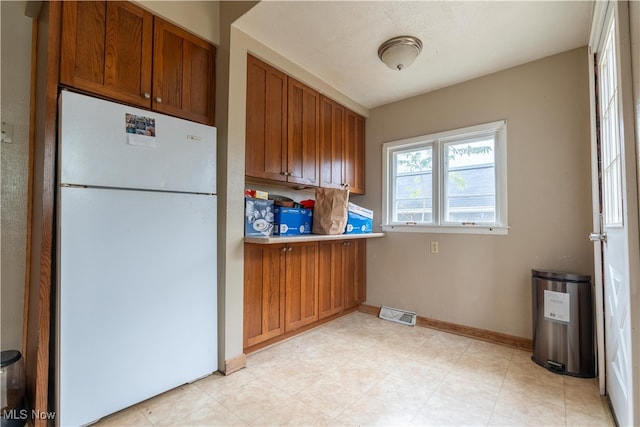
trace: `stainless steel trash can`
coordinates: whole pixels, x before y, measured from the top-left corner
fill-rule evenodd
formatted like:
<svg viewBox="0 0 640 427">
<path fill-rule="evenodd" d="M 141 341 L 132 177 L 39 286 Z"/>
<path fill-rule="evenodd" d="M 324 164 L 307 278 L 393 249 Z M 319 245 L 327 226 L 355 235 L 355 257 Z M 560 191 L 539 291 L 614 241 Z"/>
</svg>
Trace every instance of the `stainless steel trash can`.
<svg viewBox="0 0 640 427">
<path fill-rule="evenodd" d="M 593 294 L 590 276 L 554 271 L 532 270 L 533 355 L 532 360 L 538 364 L 554 372 L 580 377 L 593 378 L 596 373 L 593 303 Z"/>
</svg>

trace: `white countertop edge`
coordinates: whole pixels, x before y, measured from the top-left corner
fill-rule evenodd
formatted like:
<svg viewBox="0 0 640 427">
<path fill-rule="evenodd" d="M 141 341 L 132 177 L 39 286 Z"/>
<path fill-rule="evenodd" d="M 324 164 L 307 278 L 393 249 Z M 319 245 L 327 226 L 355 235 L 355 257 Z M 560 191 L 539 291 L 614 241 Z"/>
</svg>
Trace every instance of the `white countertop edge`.
<svg viewBox="0 0 640 427">
<path fill-rule="evenodd" d="M 278 236 L 264 237 L 244 237 L 244 243 L 263 244 L 296 243 L 303 242 L 322 241 L 341 240 L 362 239 L 384 237 L 387 233 L 364 233 L 362 234 L 351 234 L 329 235 L 317 235 L 313 234 L 294 236 L 286 236 L 282 237 Z"/>
</svg>

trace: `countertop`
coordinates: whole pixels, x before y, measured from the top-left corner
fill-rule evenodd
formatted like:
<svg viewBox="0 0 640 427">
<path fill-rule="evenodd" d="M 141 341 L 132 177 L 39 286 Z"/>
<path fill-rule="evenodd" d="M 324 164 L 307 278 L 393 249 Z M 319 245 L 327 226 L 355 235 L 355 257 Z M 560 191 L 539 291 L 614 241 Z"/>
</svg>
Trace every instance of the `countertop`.
<svg viewBox="0 0 640 427">
<path fill-rule="evenodd" d="M 292 236 L 251 237 L 253 236 L 244 237 L 244 243 L 262 244 L 271 245 L 269 244 L 291 243 L 295 243 L 317 241 L 344 240 L 373 238 L 384 237 L 386 233 L 365 233 L 363 234 L 350 234 L 328 235 L 317 235 L 313 234 Z"/>
</svg>

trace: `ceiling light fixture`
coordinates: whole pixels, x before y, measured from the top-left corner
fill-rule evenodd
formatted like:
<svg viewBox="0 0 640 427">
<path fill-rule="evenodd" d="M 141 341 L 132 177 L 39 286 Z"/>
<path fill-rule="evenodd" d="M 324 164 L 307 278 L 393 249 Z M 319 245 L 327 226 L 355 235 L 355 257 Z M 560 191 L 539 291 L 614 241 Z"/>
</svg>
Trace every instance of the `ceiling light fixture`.
<svg viewBox="0 0 640 427">
<path fill-rule="evenodd" d="M 422 50 L 422 43 L 418 38 L 411 36 L 399 36 L 388 40 L 381 45 L 378 50 L 378 55 L 381 61 L 386 64 L 389 68 L 399 71 L 411 65 Z"/>
</svg>

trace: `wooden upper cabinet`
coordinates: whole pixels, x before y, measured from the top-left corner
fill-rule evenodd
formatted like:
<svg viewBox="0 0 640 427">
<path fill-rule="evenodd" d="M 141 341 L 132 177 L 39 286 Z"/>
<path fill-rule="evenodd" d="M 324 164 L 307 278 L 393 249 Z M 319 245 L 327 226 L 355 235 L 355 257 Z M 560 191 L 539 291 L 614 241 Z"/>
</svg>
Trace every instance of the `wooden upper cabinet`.
<svg viewBox="0 0 640 427">
<path fill-rule="evenodd" d="M 215 46 L 153 15 L 133 3 L 121 1 L 64 1 L 62 7 L 62 18 L 60 83 L 87 92 L 125 103 L 210 125 L 214 125 L 215 89 Z"/>
<path fill-rule="evenodd" d="M 252 56 L 248 54 L 247 63 L 247 84 L 245 174 L 252 177 L 268 179 L 278 181 L 286 181 L 287 157 L 287 75 Z"/>
<path fill-rule="evenodd" d="M 62 5 L 61 65 L 60 78 L 62 84 L 145 108 L 150 108 L 153 23 L 153 15 L 132 3 L 115 1 L 65 1 Z"/>
<path fill-rule="evenodd" d="M 365 154 L 365 119 L 315 90 L 249 54 L 247 60 L 246 139 L 245 176 L 283 182 L 305 186 L 335 188 L 347 188 L 353 193 L 364 194 Z"/>
<path fill-rule="evenodd" d="M 365 194 L 365 119 L 361 116 L 349 110 L 346 111 L 345 136 L 345 145 L 343 165 L 344 165 L 344 178 L 350 192 L 358 194 Z"/>
<path fill-rule="evenodd" d="M 215 46 L 162 19 L 154 17 L 154 47 L 152 104 L 154 110 L 210 125 L 214 125 L 215 87 Z"/>
<path fill-rule="evenodd" d="M 345 188 L 344 169 L 343 161 L 345 146 L 344 142 L 345 136 L 345 127 L 346 109 L 342 106 L 334 101 L 324 96 L 321 96 L 320 103 L 320 124 L 319 128 L 320 132 L 320 186 L 330 188 Z"/>
<path fill-rule="evenodd" d="M 288 85 L 287 160 L 287 181 L 292 183 L 315 186 L 319 185 L 319 117 L 320 93 L 294 79 L 289 76 Z"/>
<path fill-rule="evenodd" d="M 364 133 L 365 127 L 365 119 L 359 115 L 322 95 L 320 105 L 320 186 L 332 188 L 347 188 L 353 193 L 364 194 L 365 190 L 364 178 L 365 174 L 365 137 Z"/>
</svg>

